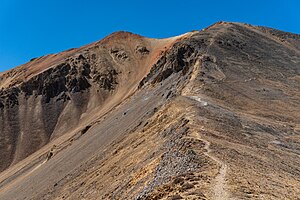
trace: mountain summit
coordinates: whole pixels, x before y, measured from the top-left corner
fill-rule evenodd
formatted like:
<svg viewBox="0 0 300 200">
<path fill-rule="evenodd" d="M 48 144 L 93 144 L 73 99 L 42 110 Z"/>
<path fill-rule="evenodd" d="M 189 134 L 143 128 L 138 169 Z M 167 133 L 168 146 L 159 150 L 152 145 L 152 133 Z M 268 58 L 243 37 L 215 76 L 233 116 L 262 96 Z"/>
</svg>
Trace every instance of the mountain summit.
<svg viewBox="0 0 300 200">
<path fill-rule="evenodd" d="M 269 28 L 239 23 L 219 22 L 207 28 L 166 39 L 147 38 L 128 32 L 116 32 L 97 42 L 78 48 L 33 59 L 28 63 L 0 74 L 0 181 L 0 199 L 137 199 L 226 199 L 298 199 L 300 194 L 300 35 L 284 32 Z"/>
</svg>

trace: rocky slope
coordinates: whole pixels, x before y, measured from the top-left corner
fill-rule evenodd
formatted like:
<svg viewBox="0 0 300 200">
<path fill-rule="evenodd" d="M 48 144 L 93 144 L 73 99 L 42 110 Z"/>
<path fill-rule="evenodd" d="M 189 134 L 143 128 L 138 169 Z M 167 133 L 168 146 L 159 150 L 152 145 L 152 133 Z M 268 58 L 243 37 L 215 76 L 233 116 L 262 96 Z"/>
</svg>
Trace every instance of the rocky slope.
<svg viewBox="0 0 300 200">
<path fill-rule="evenodd" d="M 0 75 L 0 134 L 1 150 L 0 199 L 299 199 L 300 193 L 300 103 L 300 36 L 264 27 L 255 27 L 247 24 L 220 22 L 200 31 L 196 31 L 172 38 L 159 40 L 146 38 L 126 32 L 118 32 L 90 45 L 53 55 L 44 56 Z"/>
<path fill-rule="evenodd" d="M 78 124 L 88 124 L 94 116 L 99 117 L 131 95 L 139 81 L 147 74 L 147 70 L 151 67 L 151 63 L 155 61 L 159 55 L 160 49 L 165 47 L 173 41 L 163 40 L 159 41 L 124 32 L 119 32 L 113 34 L 99 42 L 77 49 L 72 49 L 62 53 L 54 55 L 50 55 L 34 59 L 30 62 L 13 70 L 1 74 L 0 81 L 0 115 L 1 145 L 0 157 L 2 161 L 0 167 L 1 171 L 11 165 L 23 159 L 43 146 L 53 139 L 73 129 L 78 128 Z"/>
</svg>

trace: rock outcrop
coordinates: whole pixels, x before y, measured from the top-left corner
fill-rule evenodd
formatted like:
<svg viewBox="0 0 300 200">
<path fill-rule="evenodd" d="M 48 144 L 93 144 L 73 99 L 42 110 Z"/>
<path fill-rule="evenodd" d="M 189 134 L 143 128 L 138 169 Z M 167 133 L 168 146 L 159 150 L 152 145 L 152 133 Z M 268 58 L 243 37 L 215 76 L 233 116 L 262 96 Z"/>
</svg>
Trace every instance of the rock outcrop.
<svg viewBox="0 0 300 200">
<path fill-rule="evenodd" d="M 91 115 L 96 110 L 100 111 L 109 100 L 111 105 L 106 107 L 100 115 L 104 114 L 118 104 L 127 97 L 131 95 L 136 85 L 151 66 L 151 59 L 155 60 L 157 58 L 149 58 L 160 48 L 167 42 L 163 40 L 156 46 L 152 45 L 155 41 L 127 32 L 117 32 L 98 42 L 78 49 L 72 49 L 57 55 L 50 55 L 32 60 L 28 63 L 24 65 L 0 75 L 0 114 L 1 146 L 0 157 L 2 161 L 0 165 L 0 170 L 2 171 L 12 164 L 16 163 L 36 151 L 54 138 L 58 137 L 65 133 L 77 128 L 78 124 L 84 123 L 88 123 L 90 116 L 84 117 L 84 115 Z"/>
<path fill-rule="evenodd" d="M 299 35 L 247 24 L 220 22 L 200 31 L 195 31 L 176 37 L 160 40 L 147 38 L 127 32 L 118 32 L 90 45 L 56 54 L 37 58 L 26 64 L 0 75 L 0 125 L 1 149 L 0 199 L 171 199 L 297 199 L 300 195 L 299 151 L 300 147 L 300 60 Z"/>
</svg>

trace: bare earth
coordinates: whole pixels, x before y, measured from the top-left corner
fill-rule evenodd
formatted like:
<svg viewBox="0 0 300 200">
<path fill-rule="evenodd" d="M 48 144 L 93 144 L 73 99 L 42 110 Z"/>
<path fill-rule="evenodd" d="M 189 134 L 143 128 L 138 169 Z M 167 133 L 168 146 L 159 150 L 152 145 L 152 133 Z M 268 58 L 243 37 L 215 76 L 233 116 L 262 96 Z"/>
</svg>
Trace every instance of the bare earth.
<svg viewBox="0 0 300 200">
<path fill-rule="evenodd" d="M 118 32 L 92 44 L 60 53 L 36 58 L 21 66 L 0 74 L 0 200 L 44 199 L 132 199 L 136 200 L 177 199 L 213 199 L 217 200 L 258 199 L 284 199 L 297 200 L 300 196 L 300 36 L 269 28 L 237 23 L 219 22 L 205 29 L 166 39 L 153 39 L 126 32 Z"/>
</svg>

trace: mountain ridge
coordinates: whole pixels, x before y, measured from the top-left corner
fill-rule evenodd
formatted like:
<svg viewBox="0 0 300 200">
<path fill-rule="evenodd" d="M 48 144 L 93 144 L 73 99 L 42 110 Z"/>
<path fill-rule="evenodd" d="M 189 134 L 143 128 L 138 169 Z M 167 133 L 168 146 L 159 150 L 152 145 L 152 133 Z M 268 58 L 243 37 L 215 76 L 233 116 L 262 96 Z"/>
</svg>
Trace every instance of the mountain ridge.
<svg viewBox="0 0 300 200">
<path fill-rule="evenodd" d="M 242 199 L 246 198 L 259 199 L 293 199 L 299 197 L 299 174 L 297 170 L 299 163 L 299 132 L 300 90 L 299 86 L 300 68 L 299 39 L 297 35 L 245 24 L 225 22 L 218 22 L 207 28 L 167 39 L 152 39 L 126 32 L 113 33 L 102 40 L 80 48 L 80 52 L 75 49 L 65 52 L 57 58 L 53 55 L 44 66 L 38 64 L 39 58 L 32 61 L 46 71 L 35 71 L 35 67 L 29 70 L 27 85 L 11 91 L 11 97 L 1 90 L 0 96 L 1 122 L 1 160 L 13 154 L 11 161 L 1 167 L 3 171 L 0 175 L 0 198 L 7 199 L 96 199 L 180 199 Z M 10 85 L 1 77 L 0 86 Z M 13 153 L 6 151 L 17 143 Z M 28 120 L 20 123 L 14 116 Z M 36 123 L 37 119 L 44 119 L 40 124 Z M 50 64 L 61 59 L 55 66 Z"/>
</svg>

